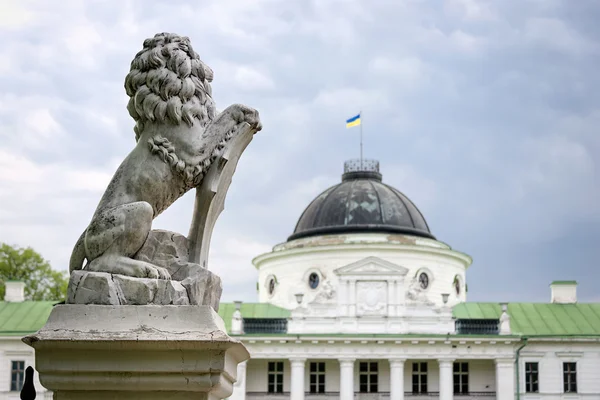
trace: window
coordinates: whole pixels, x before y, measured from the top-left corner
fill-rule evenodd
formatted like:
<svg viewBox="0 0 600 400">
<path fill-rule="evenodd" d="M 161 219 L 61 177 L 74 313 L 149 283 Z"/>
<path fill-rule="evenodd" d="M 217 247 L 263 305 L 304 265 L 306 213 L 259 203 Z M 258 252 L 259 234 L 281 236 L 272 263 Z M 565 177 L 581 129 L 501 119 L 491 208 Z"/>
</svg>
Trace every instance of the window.
<svg viewBox="0 0 600 400">
<path fill-rule="evenodd" d="M 310 362 L 310 393 L 325 393 L 325 362 Z"/>
<path fill-rule="evenodd" d="M 412 393 L 428 393 L 427 380 L 427 362 L 414 362 L 412 366 Z"/>
<path fill-rule="evenodd" d="M 283 393 L 283 362 L 279 361 L 277 362 L 268 362 L 268 393 Z"/>
<path fill-rule="evenodd" d="M 268 286 L 267 284 L 268 290 L 268 294 L 272 296 L 274 294 L 276 286 L 276 279 L 273 277 L 271 277 L 268 282 Z"/>
<path fill-rule="evenodd" d="M 525 362 L 525 389 L 527 393 L 539 393 L 539 386 L 538 382 L 539 374 L 539 366 L 538 362 Z"/>
<path fill-rule="evenodd" d="M 360 362 L 359 367 L 359 380 L 360 392 L 365 393 L 373 393 L 378 392 L 378 362 Z"/>
<path fill-rule="evenodd" d="M 311 289 L 315 289 L 319 286 L 320 280 L 319 275 L 316 273 L 314 272 L 309 275 L 308 284 Z"/>
<path fill-rule="evenodd" d="M 11 391 L 21 391 L 23 384 L 24 380 L 24 376 L 25 362 L 23 361 L 12 361 L 11 366 Z"/>
<path fill-rule="evenodd" d="M 455 276 L 453 284 L 456 295 L 459 296 L 461 293 L 461 281 L 458 275 L 456 276 Z"/>
<path fill-rule="evenodd" d="M 418 280 L 421 289 L 426 290 L 429 286 L 429 277 L 426 273 L 422 272 L 419 276 Z"/>
<path fill-rule="evenodd" d="M 577 383 L 576 362 L 563 362 L 563 377 L 564 393 L 577 393 Z"/>
<path fill-rule="evenodd" d="M 469 394 L 469 377 L 468 362 L 455 362 L 453 365 L 453 376 L 454 390 L 454 394 Z"/>
</svg>

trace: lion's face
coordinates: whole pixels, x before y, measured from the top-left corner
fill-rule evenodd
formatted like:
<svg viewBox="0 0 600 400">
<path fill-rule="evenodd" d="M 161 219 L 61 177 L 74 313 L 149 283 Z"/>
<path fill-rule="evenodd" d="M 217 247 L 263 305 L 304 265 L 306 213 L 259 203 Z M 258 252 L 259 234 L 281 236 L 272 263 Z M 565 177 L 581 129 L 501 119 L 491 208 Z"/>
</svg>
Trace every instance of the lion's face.
<svg viewBox="0 0 600 400">
<path fill-rule="evenodd" d="M 127 108 L 131 116 L 136 122 L 135 132 L 138 139 L 146 124 L 154 122 L 169 122 L 175 124 L 180 124 L 184 122 L 190 126 L 198 123 L 203 127 L 214 119 L 216 112 L 210 84 L 213 78 L 213 70 L 201 61 L 198 54 L 194 51 L 188 38 L 168 33 L 162 33 L 144 41 L 143 48 L 135 57 L 132 62 L 130 71 L 125 80 L 126 93 L 130 98 Z"/>
</svg>

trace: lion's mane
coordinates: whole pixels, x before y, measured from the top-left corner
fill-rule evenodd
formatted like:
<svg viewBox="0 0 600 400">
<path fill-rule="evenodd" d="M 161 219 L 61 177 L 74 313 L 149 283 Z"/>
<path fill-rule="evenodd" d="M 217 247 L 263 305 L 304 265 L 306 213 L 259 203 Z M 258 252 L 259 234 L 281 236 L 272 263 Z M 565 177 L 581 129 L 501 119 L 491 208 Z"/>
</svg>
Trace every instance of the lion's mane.
<svg viewBox="0 0 600 400">
<path fill-rule="evenodd" d="M 160 33 L 144 41 L 142 50 L 138 52 L 132 61 L 130 71 L 126 77 L 125 84 L 126 93 L 130 98 L 127 107 L 130 115 L 136 122 L 134 129 L 137 142 L 147 122 L 168 122 L 179 125 L 182 121 L 191 126 L 198 121 L 203 128 L 214 119 L 216 112 L 210 85 L 213 77 L 213 71 L 200 60 L 199 56 L 193 49 L 188 37 L 167 33 Z"/>
<path fill-rule="evenodd" d="M 213 71 L 200 60 L 199 56 L 192 48 L 189 38 L 170 33 L 160 33 L 144 41 L 142 50 L 132 59 L 130 71 L 125 80 L 126 93 L 130 98 L 127 109 L 136 123 L 134 131 L 138 142 L 146 124 L 157 122 L 167 122 L 178 125 L 184 122 L 190 127 L 198 122 L 203 129 L 215 118 L 216 112 L 210 84 L 213 78 Z M 182 183 L 178 196 L 182 195 L 191 188 L 198 186 L 212 163 L 222 152 L 226 144 L 234 135 L 235 127 L 216 143 L 209 157 L 194 163 L 186 162 L 167 138 L 159 134 L 146 139 L 150 152 L 169 165 L 173 171 L 182 177 Z"/>
</svg>

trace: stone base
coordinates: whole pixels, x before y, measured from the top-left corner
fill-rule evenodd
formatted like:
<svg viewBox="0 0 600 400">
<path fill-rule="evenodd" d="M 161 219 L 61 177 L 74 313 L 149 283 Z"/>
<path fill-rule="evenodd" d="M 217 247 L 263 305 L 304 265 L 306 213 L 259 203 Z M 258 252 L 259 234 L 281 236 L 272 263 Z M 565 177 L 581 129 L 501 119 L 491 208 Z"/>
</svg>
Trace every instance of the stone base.
<svg viewBox="0 0 600 400">
<path fill-rule="evenodd" d="M 140 278 L 134 278 L 121 275 L 113 275 L 106 273 L 82 271 L 74 271 L 71 275 L 69 283 L 66 304 L 122 305 L 147 305 L 151 304 L 166 305 L 190 305 L 186 289 L 180 282 L 168 280 Z"/>
<path fill-rule="evenodd" d="M 222 291 L 222 283 L 219 277 L 199 264 L 189 262 L 188 239 L 178 233 L 162 230 L 152 230 L 145 243 L 135 256 L 135 259 L 150 263 L 167 269 L 171 276 L 172 280 L 167 280 L 139 278 L 82 270 L 75 271 L 71 274 L 66 302 L 68 304 L 126 305 L 209 305 L 217 312 Z"/>
<path fill-rule="evenodd" d="M 242 343 L 226 335 L 223 321 L 210 306 L 113 306 L 91 305 L 56 305 L 53 310 L 46 325 L 34 335 L 26 337 L 22 340 L 35 349 L 36 368 L 42 385 L 54 393 L 54 400 L 139 399 L 222 399 L 231 394 L 237 373 L 237 364 L 250 358 Z"/>
</svg>

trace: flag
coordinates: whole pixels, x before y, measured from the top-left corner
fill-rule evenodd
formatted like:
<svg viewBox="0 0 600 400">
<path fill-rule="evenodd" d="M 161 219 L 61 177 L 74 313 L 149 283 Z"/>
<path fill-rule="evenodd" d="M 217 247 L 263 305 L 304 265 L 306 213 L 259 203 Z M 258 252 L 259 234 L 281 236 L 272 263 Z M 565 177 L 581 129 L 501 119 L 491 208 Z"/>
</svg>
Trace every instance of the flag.
<svg viewBox="0 0 600 400">
<path fill-rule="evenodd" d="M 346 121 L 346 127 L 348 128 L 360 125 L 361 123 L 361 118 L 360 114 L 357 115 L 351 118 Z"/>
</svg>

